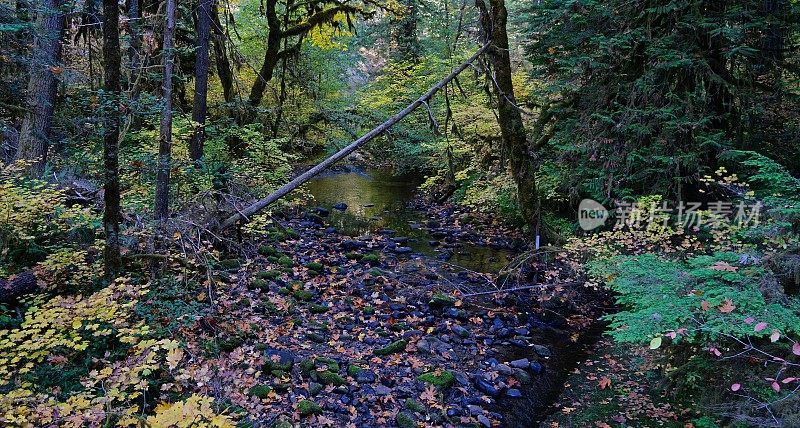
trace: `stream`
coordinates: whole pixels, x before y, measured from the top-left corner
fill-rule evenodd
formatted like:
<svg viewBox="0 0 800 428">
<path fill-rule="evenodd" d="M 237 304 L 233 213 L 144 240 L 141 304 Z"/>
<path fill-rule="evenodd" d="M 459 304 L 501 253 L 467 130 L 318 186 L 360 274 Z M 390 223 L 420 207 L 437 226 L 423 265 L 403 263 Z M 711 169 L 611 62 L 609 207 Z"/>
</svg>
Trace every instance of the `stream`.
<svg viewBox="0 0 800 428">
<path fill-rule="evenodd" d="M 387 169 L 363 169 L 345 165 L 309 181 L 307 188 L 315 199 L 315 204 L 330 211 L 326 221 L 341 234 L 356 237 L 391 229 L 399 237 L 408 238 L 407 246 L 424 260 L 446 260 L 449 264 L 475 272 L 497 274 L 516 254 L 510 249 L 497 249 L 465 242 L 445 247 L 419 225 L 436 220 L 427 218 L 424 212 L 410 208 L 420 182 L 419 177 L 396 177 Z M 541 361 L 544 368 L 528 385 L 521 385 L 522 397 L 499 396 L 493 408 L 503 418 L 503 427 L 537 427 L 553 410 L 553 405 L 563 390 L 567 376 L 587 354 L 588 350 L 602 334 L 603 327 L 597 323 L 577 341 L 570 340 L 571 332 L 562 319 L 543 320 L 520 309 L 520 317 L 528 319 L 530 340 L 547 348 L 552 355 L 545 358 L 530 347 L 521 347 L 504 340 L 496 340 L 493 354 L 484 356 L 490 365 L 526 358 L 532 361 Z M 466 303 L 468 311 L 501 303 L 487 295 Z M 531 297 L 520 295 L 516 302 L 518 308 L 531 307 Z M 337 204 L 347 204 L 344 210 L 333 208 Z M 517 295 L 508 300 L 515 301 Z"/>
</svg>

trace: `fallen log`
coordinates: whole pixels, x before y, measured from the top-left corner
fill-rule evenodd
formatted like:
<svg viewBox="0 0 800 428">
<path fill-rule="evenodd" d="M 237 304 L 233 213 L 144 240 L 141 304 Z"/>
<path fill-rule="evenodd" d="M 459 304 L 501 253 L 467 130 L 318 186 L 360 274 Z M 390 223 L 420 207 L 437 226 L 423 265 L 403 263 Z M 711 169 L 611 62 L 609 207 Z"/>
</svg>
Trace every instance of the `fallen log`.
<svg viewBox="0 0 800 428">
<path fill-rule="evenodd" d="M 421 105 L 426 104 L 429 99 L 468 67 L 482 54 L 489 48 L 488 44 L 479 49 L 476 53 L 455 69 L 447 76 L 432 87 L 424 94 L 405 108 L 352 143 L 297 177 L 271 194 L 236 213 L 221 223 L 221 229 L 226 229 L 238 223 L 249 221 L 249 217 L 286 195 L 331 166 L 335 163 L 344 158 L 366 143 L 381 135 Z"/>
<path fill-rule="evenodd" d="M 12 303 L 23 295 L 34 291 L 37 287 L 37 281 L 33 271 L 28 270 L 16 275 L 14 275 L 6 279 L 0 279 L 0 303 Z"/>
</svg>

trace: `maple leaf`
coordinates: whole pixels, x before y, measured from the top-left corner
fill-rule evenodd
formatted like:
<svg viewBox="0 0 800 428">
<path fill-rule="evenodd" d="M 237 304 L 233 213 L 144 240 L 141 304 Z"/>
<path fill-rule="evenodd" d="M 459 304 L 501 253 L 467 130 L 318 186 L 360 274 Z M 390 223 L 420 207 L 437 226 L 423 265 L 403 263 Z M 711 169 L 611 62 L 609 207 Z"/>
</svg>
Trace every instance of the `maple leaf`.
<svg viewBox="0 0 800 428">
<path fill-rule="evenodd" d="M 428 385 L 420 396 L 420 399 L 426 402 L 431 403 L 436 403 L 437 401 L 436 392 L 436 388 L 432 385 Z"/>
<path fill-rule="evenodd" d="M 606 377 L 602 377 L 598 384 L 598 385 L 600 388 L 602 390 L 610 386 L 612 382 L 610 378 Z"/>
<path fill-rule="evenodd" d="M 736 307 L 730 298 L 726 298 L 723 302 L 718 308 L 721 313 L 729 313 L 733 311 Z"/>
<path fill-rule="evenodd" d="M 708 311 L 710 308 L 710 303 L 707 301 L 702 301 L 701 303 L 701 307 L 703 311 Z"/>
</svg>

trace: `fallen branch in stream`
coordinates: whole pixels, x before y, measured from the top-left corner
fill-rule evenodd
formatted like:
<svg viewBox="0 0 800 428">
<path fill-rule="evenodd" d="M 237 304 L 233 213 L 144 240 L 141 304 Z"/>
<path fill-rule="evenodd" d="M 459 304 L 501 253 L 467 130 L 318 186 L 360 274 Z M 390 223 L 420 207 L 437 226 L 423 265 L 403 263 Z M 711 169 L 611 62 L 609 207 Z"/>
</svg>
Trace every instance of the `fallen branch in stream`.
<svg viewBox="0 0 800 428">
<path fill-rule="evenodd" d="M 490 45 L 486 44 L 473 55 L 443 79 L 437 83 L 424 94 L 405 108 L 349 145 L 334 154 L 269 195 L 234 214 L 221 223 L 220 228 L 226 229 L 238 223 L 249 221 L 249 217 L 263 209 L 297 188 L 368 142 L 381 135 L 421 105 L 425 104 L 442 88 L 467 68 L 488 49 Z"/>
<path fill-rule="evenodd" d="M 503 289 L 499 289 L 481 292 L 461 294 L 463 298 L 494 294 L 506 293 L 529 290 L 534 289 L 541 289 L 553 286 L 568 286 L 577 285 L 582 282 L 572 281 L 574 282 L 556 283 L 545 283 L 527 286 L 523 286 L 511 288 Z"/>
</svg>

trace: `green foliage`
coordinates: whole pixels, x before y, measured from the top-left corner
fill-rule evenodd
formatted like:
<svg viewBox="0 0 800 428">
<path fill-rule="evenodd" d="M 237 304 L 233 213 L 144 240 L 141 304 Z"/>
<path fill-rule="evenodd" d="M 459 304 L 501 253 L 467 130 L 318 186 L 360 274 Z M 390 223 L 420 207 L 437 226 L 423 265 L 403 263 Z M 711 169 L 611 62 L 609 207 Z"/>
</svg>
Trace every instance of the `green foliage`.
<svg viewBox="0 0 800 428">
<path fill-rule="evenodd" d="M 454 384 L 455 378 L 451 372 L 447 371 L 436 371 L 422 374 L 417 378 L 418 380 L 435 386 L 441 388 L 448 388 Z"/>
</svg>

